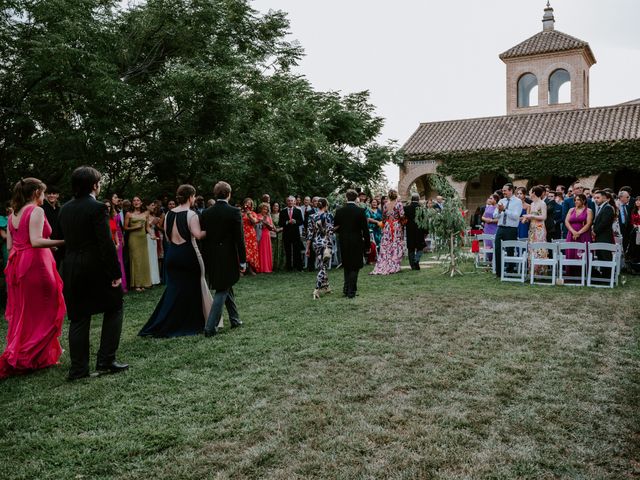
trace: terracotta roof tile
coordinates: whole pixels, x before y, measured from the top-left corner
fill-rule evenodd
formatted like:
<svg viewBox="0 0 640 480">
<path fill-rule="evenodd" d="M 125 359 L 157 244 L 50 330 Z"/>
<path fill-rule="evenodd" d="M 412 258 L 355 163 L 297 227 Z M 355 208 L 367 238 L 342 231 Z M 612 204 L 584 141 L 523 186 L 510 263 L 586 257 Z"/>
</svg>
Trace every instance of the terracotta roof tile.
<svg viewBox="0 0 640 480">
<path fill-rule="evenodd" d="M 426 155 L 435 156 L 440 153 L 449 153 L 534 147 L 545 146 L 611 142 L 630 140 L 640 141 L 640 103 L 555 112 L 526 114 L 426 123 L 421 124 L 416 131 L 402 147 L 408 156 Z"/>
<path fill-rule="evenodd" d="M 503 60 L 507 59 L 549 53 L 559 52 L 586 48 L 594 64 L 595 58 L 588 43 L 572 36 L 556 30 L 548 30 L 540 32 L 512 48 L 502 53 L 499 57 Z"/>
</svg>

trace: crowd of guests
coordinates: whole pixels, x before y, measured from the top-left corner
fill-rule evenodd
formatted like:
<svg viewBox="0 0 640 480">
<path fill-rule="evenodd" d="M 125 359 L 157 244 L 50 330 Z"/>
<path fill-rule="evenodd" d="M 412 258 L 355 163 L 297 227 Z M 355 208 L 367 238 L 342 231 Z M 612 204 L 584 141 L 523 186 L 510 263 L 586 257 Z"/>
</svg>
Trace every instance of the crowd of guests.
<svg viewBox="0 0 640 480">
<path fill-rule="evenodd" d="M 11 205 L 0 219 L 6 282 L 7 347 L 0 358 L 0 379 L 57 364 L 62 351 L 59 339 L 65 314 L 69 317 L 70 381 L 89 376 L 89 333 L 92 315 L 103 313 L 102 332 L 96 362 L 97 372 L 118 373 L 129 366 L 116 360 L 123 318 L 122 294 L 128 290 L 141 291 L 163 282 L 166 286 L 158 304 L 138 334 L 143 337 L 214 336 L 223 325 L 223 308 L 233 329 L 242 326 L 233 288 L 241 275 L 267 274 L 279 269 L 317 271 L 313 299 L 331 292 L 328 269 L 341 266 L 344 276 L 342 295 L 352 300 L 357 294 L 359 272 L 366 263 L 375 264 L 370 275 L 390 275 L 400 271 L 406 248 L 411 270 L 418 270 L 429 232 L 415 221 L 420 205 L 442 212 L 445 200 L 441 197 L 422 203 L 417 193 L 405 205 L 393 189 L 385 196 L 369 198 L 365 193 L 349 189 L 340 205 L 332 208 L 327 198 L 289 196 L 282 207 L 265 193 L 257 207 L 251 198 L 231 206 L 232 186 L 219 181 L 213 189 L 214 198 L 207 201 L 190 185 L 179 186 L 174 199 L 145 202 L 138 196 L 123 200 L 116 194 L 101 197 L 101 174 L 91 167 L 79 167 L 70 178 L 74 197 L 60 207 L 59 192 L 35 178 L 21 179 L 15 186 Z M 485 206 L 472 217 L 472 226 L 495 235 L 496 265 L 500 276 L 500 245 L 503 240 L 526 239 L 532 243 L 564 238 L 568 241 L 621 243 L 629 265 L 640 263 L 640 196 L 632 200 L 630 188 L 623 188 L 616 194 L 607 188 L 588 193 L 577 181 L 569 190 L 536 186 L 529 190 L 508 184 L 488 198 Z M 543 249 L 532 253 L 543 258 L 549 253 Z"/>
<path fill-rule="evenodd" d="M 496 272 L 500 277 L 501 241 L 506 240 L 526 240 L 531 243 L 550 242 L 563 239 L 568 242 L 589 243 L 594 242 L 620 245 L 623 256 L 623 266 L 632 273 L 640 273 L 640 197 L 632 198 L 633 190 L 629 187 L 622 187 L 618 193 L 608 188 L 590 190 L 583 187 L 580 182 L 575 182 L 567 189 L 559 184 L 554 190 L 547 186 L 539 185 L 529 189 L 508 184 L 488 198 L 484 207 L 477 210 L 471 221 L 472 227 L 481 228 L 485 234 L 495 235 Z M 546 249 L 537 249 L 531 253 L 537 258 L 547 258 L 549 254 Z M 569 259 L 578 258 L 583 251 L 569 249 L 566 254 Z M 604 260 L 612 260 L 612 252 L 600 251 L 597 258 Z M 607 275 L 607 271 L 597 273 Z"/>
</svg>

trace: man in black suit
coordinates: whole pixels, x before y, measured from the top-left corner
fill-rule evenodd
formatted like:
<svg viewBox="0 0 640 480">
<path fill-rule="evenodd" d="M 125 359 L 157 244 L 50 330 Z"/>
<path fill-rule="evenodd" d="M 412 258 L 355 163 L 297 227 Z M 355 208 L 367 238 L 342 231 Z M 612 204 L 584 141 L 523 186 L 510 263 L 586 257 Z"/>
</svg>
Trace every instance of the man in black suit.
<svg viewBox="0 0 640 480">
<path fill-rule="evenodd" d="M 356 190 L 349 190 L 346 192 L 347 204 L 337 210 L 334 219 L 334 227 L 338 235 L 344 273 L 344 281 L 343 294 L 348 298 L 354 298 L 357 292 L 357 283 L 359 271 L 363 266 L 363 257 L 370 248 L 370 239 L 365 210 L 357 206 L 355 202 L 358 196 Z"/>
<path fill-rule="evenodd" d="M 295 206 L 296 198 L 290 195 L 287 199 L 287 207 L 281 210 L 279 217 L 279 225 L 283 230 L 283 244 L 285 252 L 286 269 L 290 271 L 294 269 L 297 271 L 302 271 L 302 253 L 303 247 L 301 239 L 301 228 L 304 224 L 304 219 L 301 210 Z"/>
<path fill-rule="evenodd" d="M 611 244 L 615 243 L 613 232 L 613 225 L 615 218 L 615 212 L 613 207 L 610 203 L 611 197 L 609 193 L 605 191 L 596 191 L 594 197 L 596 208 L 596 212 L 592 227 L 593 231 L 592 237 L 595 243 L 607 243 Z M 612 261 L 612 252 L 608 251 L 597 251 L 597 257 L 599 260 Z M 611 274 L 608 268 L 600 272 L 602 276 L 607 277 Z"/>
<path fill-rule="evenodd" d="M 419 264 L 422 253 L 426 245 L 425 241 L 426 231 L 418 226 L 415 221 L 416 211 L 419 207 L 419 200 L 420 198 L 418 193 L 413 193 L 411 197 L 411 202 L 404 210 L 407 221 L 406 228 L 406 241 L 407 245 L 409 262 L 412 270 L 420 270 L 420 264 Z"/>
<path fill-rule="evenodd" d="M 59 216 L 59 237 L 65 240 L 66 251 L 61 270 L 64 287 L 63 291 L 70 323 L 69 332 L 69 346 L 71 362 L 69 381 L 89 376 L 90 333 L 91 315 L 103 312 L 103 320 L 100 345 L 97 355 L 97 371 L 107 373 L 118 373 L 127 369 L 128 365 L 116 361 L 116 353 L 119 345 L 123 316 L 121 281 L 121 272 L 114 243 L 111 236 L 107 207 L 95 199 L 100 191 L 101 174 L 92 167 L 78 167 L 72 174 L 71 181 L 74 198 L 61 208 Z"/>
<path fill-rule="evenodd" d="M 223 307 L 226 306 L 232 328 L 242 326 L 235 301 L 233 287 L 239 279 L 240 273 L 246 271 L 246 254 L 241 213 L 240 209 L 232 206 L 228 203 L 231 196 L 231 186 L 225 182 L 218 182 L 214 188 L 215 205 L 204 210 L 200 218 L 201 229 L 208 233 L 202 245 L 206 273 L 209 280 L 209 287 L 215 290 L 213 305 L 205 326 L 205 337 L 215 336 L 222 314 Z"/>
<path fill-rule="evenodd" d="M 628 191 L 624 190 L 621 190 L 618 195 L 620 211 L 619 212 L 619 223 L 623 241 L 623 252 L 627 251 L 632 230 L 630 201 L 631 197 Z"/>
</svg>

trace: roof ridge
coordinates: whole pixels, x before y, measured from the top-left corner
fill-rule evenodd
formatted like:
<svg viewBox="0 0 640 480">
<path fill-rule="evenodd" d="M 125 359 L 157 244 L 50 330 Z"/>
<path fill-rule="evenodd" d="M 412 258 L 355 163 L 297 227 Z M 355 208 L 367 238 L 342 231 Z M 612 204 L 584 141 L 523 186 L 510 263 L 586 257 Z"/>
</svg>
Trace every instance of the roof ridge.
<svg viewBox="0 0 640 480">
<path fill-rule="evenodd" d="M 498 115 L 481 117 L 477 117 L 461 119 L 444 120 L 438 121 L 422 122 L 418 125 L 442 124 L 446 123 L 467 122 L 483 120 L 488 120 L 500 118 L 518 118 L 534 116 L 543 117 L 553 115 L 574 113 L 578 112 L 608 109 L 625 108 L 636 106 L 640 106 L 640 103 L 631 103 L 635 101 L 631 101 L 626 103 L 593 107 L 564 110 L 557 111 L 535 112 L 506 115 Z M 636 101 L 640 100 L 640 99 L 634 100 Z"/>
</svg>

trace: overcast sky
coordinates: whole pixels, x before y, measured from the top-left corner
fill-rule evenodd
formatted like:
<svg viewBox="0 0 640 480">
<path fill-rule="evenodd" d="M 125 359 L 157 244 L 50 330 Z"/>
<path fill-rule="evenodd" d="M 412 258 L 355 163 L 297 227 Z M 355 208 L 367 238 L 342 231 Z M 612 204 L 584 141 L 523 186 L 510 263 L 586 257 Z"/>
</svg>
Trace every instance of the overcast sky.
<svg viewBox="0 0 640 480">
<path fill-rule="evenodd" d="M 264 12 L 273 9 L 288 12 L 291 23 L 291 37 L 300 41 L 306 53 L 298 71 L 306 76 L 317 89 L 349 92 L 369 90 L 380 115 L 387 120 L 381 141 L 396 139 L 404 143 L 421 122 L 501 115 L 506 111 L 505 66 L 499 58 L 499 54 L 542 30 L 541 22 L 546 0 L 329 0 L 317 1 L 295 0 L 254 0 L 254 8 Z M 597 61 L 591 70 L 591 106 L 612 105 L 640 97 L 640 0 L 557 0 L 550 2 L 555 9 L 556 29 L 589 42 Z M 392 186 L 398 182 L 398 168 L 390 166 L 385 170 Z"/>
</svg>

